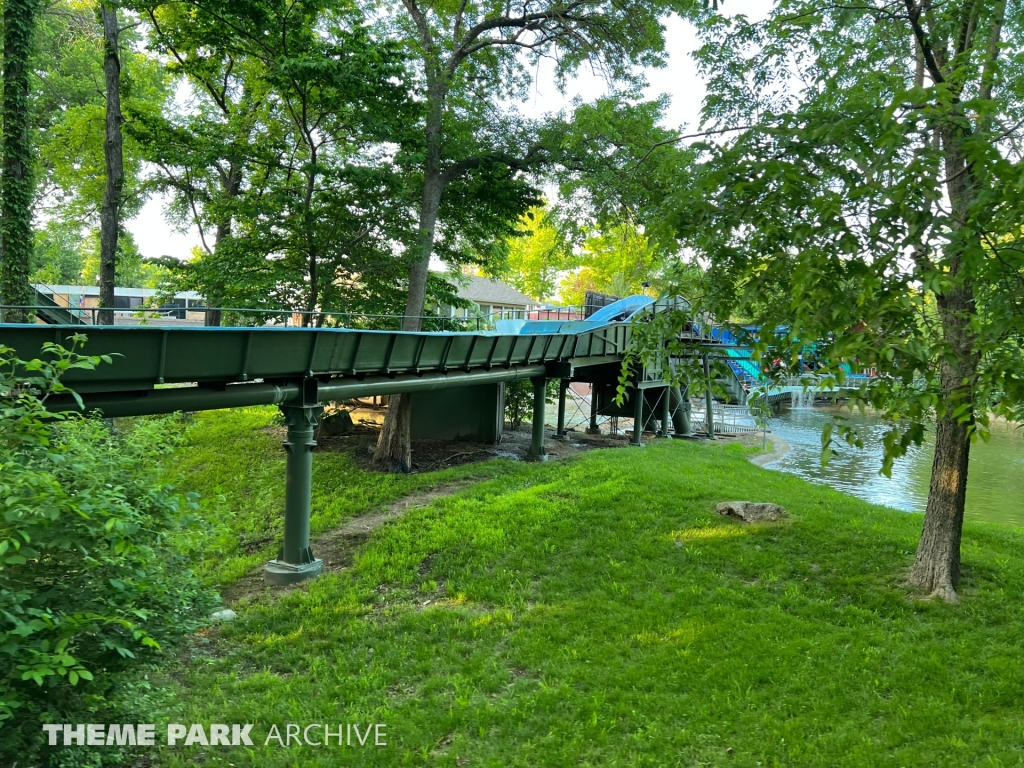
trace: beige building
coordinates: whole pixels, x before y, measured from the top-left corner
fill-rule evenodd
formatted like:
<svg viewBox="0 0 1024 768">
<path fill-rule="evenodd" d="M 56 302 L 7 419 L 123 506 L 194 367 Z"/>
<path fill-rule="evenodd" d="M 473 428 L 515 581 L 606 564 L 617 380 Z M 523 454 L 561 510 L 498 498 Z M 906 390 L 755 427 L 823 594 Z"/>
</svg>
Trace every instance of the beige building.
<svg viewBox="0 0 1024 768">
<path fill-rule="evenodd" d="M 492 321 L 502 319 L 526 319 L 530 311 L 538 309 L 542 303 L 523 294 L 514 288 L 500 281 L 483 277 L 471 277 L 468 286 L 458 288 L 457 295 L 461 298 L 471 301 L 478 306 L 480 310 L 447 307 L 449 316 L 454 317 L 489 316 Z"/>
</svg>

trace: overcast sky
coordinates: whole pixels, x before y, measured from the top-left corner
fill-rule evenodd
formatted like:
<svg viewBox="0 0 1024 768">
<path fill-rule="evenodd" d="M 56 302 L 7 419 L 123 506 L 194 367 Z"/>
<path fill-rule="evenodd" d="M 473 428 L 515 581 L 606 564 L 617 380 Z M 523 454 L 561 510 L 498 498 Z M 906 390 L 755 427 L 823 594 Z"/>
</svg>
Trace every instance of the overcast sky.
<svg viewBox="0 0 1024 768">
<path fill-rule="evenodd" d="M 668 128 L 696 127 L 705 91 L 690 54 L 698 44 L 692 26 L 677 18 L 671 18 L 666 25 L 668 60 L 666 68 L 649 70 L 646 96 L 651 99 L 663 93 L 670 95 L 671 104 L 664 122 Z M 189 257 L 193 247 L 199 244 L 198 232 L 181 233 L 174 230 L 163 218 L 164 200 L 159 197 L 152 197 L 137 217 L 125 225 L 133 234 L 142 254 L 148 258 L 168 255 L 184 259 Z M 549 73 L 541 72 L 533 97 L 524 109 L 538 116 L 567 107 L 576 95 L 589 102 L 601 96 L 606 90 L 605 84 L 599 77 L 581 76 L 574 81 L 565 95 L 559 93 Z M 743 13 L 752 18 L 762 17 L 771 5 L 770 0 L 726 0 L 722 11 L 732 14 Z"/>
</svg>

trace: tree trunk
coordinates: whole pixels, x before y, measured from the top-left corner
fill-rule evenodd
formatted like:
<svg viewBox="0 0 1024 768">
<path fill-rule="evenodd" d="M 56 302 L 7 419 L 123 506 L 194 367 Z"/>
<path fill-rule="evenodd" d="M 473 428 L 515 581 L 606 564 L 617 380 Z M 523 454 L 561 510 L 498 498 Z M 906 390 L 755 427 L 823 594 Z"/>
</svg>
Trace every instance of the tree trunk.
<svg viewBox="0 0 1024 768">
<path fill-rule="evenodd" d="M 947 414 L 938 420 L 936 432 L 934 457 L 925 520 L 909 582 L 928 595 L 952 602 L 957 602 L 956 588 L 960 577 L 960 548 L 968 472 L 970 442 L 967 425 Z"/>
<path fill-rule="evenodd" d="M 372 464 L 382 470 L 397 473 L 411 471 L 411 441 L 410 437 L 411 417 L 411 395 L 390 395 L 387 412 L 380 434 Z"/>
<path fill-rule="evenodd" d="M 410 267 L 408 293 L 403 330 L 418 331 L 422 326 L 421 317 L 425 311 L 426 290 L 430 259 L 432 255 L 435 232 L 444 183 L 441 167 L 441 155 L 443 108 L 443 94 L 431 94 L 425 131 L 426 147 L 424 185 L 414 258 Z"/>
<path fill-rule="evenodd" d="M 3 66 L 3 154 L 0 180 L 0 304 L 27 305 L 33 303 L 33 292 L 29 283 L 30 261 L 33 250 L 32 213 L 34 184 L 31 165 L 31 146 L 29 138 L 29 55 L 37 5 L 35 0 L 5 0 L 3 16 L 4 57 Z M 30 313 L 22 310 L 6 310 L 0 319 L 11 322 L 28 321 Z"/>
<path fill-rule="evenodd" d="M 223 303 L 223 292 L 225 287 L 221 284 L 217 284 L 213 290 L 207 289 L 206 302 L 207 302 L 206 325 L 211 326 L 220 326 L 222 322 L 222 312 L 220 308 Z M 224 195 L 227 200 L 231 200 L 238 196 L 240 190 L 242 178 L 242 171 L 239 163 L 231 161 L 226 174 L 222 174 Z M 217 226 L 215 232 L 213 253 L 216 254 L 219 244 L 231 235 L 233 221 L 231 214 L 225 214 Z M 210 311 L 210 305 L 216 308 Z"/>
<path fill-rule="evenodd" d="M 952 239 L 947 256 L 948 276 L 954 285 L 936 297 L 945 348 L 940 370 L 941 412 L 937 423 L 932 473 L 923 529 L 909 581 L 928 595 L 952 602 L 957 602 L 956 588 L 960 577 L 960 550 L 968 474 L 971 429 L 974 422 L 975 377 L 979 360 L 970 326 L 976 310 L 970 278 L 965 275 L 962 256 L 968 248 L 980 248 L 980 244 L 959 239 L 967 220 L 975 192 L 974 183 L 963 147 L 961 128 L 951 124 L 942 129 L 948 195 L 951 203 Z"/>
<path fill-rule="evenodd" d="M 424 193 L 421 205 L 421 213 L 417 236 L 416 259 L 410 267 L 409 278 L 409 290 L 402 330 L 417 331 L 422 328 L 422 316 L 425 310 L 426 291 L 430 259 L 432 255 L 435 230 L 443 188 L 441 174 L 439 170 L 429 173 L 425 176 Z"/>
<path fill-rule="evenodd" d="M 106 99 L 106 111 L 104 152 L 106 173 L 106 185 L 100 213 L 100 292 L 99 301 L 101 307 L 113 309 L 117 249 L 120 223 L 119 216 L 124 180 L 122 124 L 120 89 L 119 33 L 116 9 L 105 5 L 101 9 L 104 45 L 104 68 Z M 114 325 L 114 312 L 99 312 L 98 323 L 106 325 Z"/>
<path fill-rule="evenodd" d="M 443 106 L 443 94 L 435 93 L 431 95 L 427 118 L 424 185 L 414 259 L 409 271 L 408 297 L 402 329 L 406 331 L 419 331 L 422 327 L 421 317 L 424 313 L 429 266 L 444 183 L 441 167 L 441 153 Z M 411 470 L 411 403 L 409 397 L 393 396 L 390 401 L 372 463 L 383 470 L 407 472 Z"/>
</svg>

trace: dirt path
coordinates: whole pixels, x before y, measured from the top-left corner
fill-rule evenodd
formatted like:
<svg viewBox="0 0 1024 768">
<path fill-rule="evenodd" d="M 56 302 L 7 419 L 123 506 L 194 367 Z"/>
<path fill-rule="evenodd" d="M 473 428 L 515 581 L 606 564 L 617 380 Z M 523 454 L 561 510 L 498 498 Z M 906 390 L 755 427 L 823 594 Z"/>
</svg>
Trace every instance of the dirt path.
<svg viewBox="0 0 1024 768">
<path fill-rule="evenodd" d="M 310 542 L 314 555 L 323 561 L 323 574 L 337 572 L 351 567 L 356 551 L 375 531 L 415 509 L 427 506 L 438 499 L 454 494 L 478 481 L 477 477 L 451 483 L 441 484 L 420 490 L 396 500 L 387 505 L 348 520 L 338 527 L 320 534 Z M 505 431 L 504 439 L 497 445 L 440 441 L 414 441 L 414 453 L 424 462 L 417 468 L 421 471 L 497 458 L 523 459 L 530 445 L 529 431 Z M 628 436 L 590 435 L 572 431 L 566 441 L 546 440 L 550 460 L 563 459 L 588 450 L 628 447 Z M 270 587 L 263 582 L 261 567 L 221 589 L 224 606 L 230 607 L 242 600 L 269 594 L 278 595 L 309 586 L 307 581 L 288 587 Z M 358 465 L 369 470 L 373 446 L 376 442 L 377 431 L 360 425 L 355 434 L 342 438 L 321 439 L 320 450 L 350 452 Z M 775 452 L 750 458 L 755 464 L 765 464 L 780 458 L 789 448 L 778 436 L 770 436 Z M 273 427 L 275 431 L 283 432 L 283 428 Z M 655 439 L 651 436 L 644 441 Z"/>
<path fill-rule="evenodd" d="M 316 556 L 324 561 L 323 573 L 329 573 L 350 567 L 354 556 L 354 550 L 368 539 L 370 535 L 389 522 L 400 518 L 412 510 L 425 507 L 438 499 L 452 495 L 478 481 L 471 479 L 453 483 L 440 485 L 412 493 L 393 502 L 382 509 L 350 519 L 337 528 L 322 534 L 310 543 Z"/>
<path fill-rule="evenodd" d="M 323 533 L 311 540 L 311 547 L 316 557 L 323 560 L 323 574 L 341 571 L 351 566 L 356 549 L 368 539 L 370 535 L 392 520 L 398 519 L 414 509 L 425 507 L 436 500 L 453 494 L 477 481 L 477 479 L 466 479 L 458 482 L 438 485 L 412 493 L 373 511 L 353 518 L 345 522 L 339 527 Z M 221 594 L 224 606 L 231 607 L 242 600 L 270 593 L 277 595 L 284 594 L 294 589 L 308 587 L 308 581 L 287 587 L 271 587 L 263 582 L 262 567 L 252 572 L 223 588 Z"/>
</svg>

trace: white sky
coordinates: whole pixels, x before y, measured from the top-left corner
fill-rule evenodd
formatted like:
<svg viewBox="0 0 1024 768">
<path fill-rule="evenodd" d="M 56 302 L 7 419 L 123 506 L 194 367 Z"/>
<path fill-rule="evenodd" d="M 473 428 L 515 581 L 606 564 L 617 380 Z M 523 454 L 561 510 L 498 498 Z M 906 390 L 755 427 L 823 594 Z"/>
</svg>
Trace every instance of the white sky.
<svg viewBox="0 0 1024 768">
<path fill-rule="evenodd" d="M 663 93 L 669 94 L 671 101 L 664 123 L 669 128 L 694 128 L 699 120 L 700 109 L 705 93 L 705 86 L 699 77 L 690 54 L 698 46 L 694 27 L 674 16 L 666 24 L 668 61 L 666 68 L 648 70 L 647 75 L 649 86 L 645 93 L 646 97 L 653 98 Z M 178 232 L 165 221 L 163 214 L 165 200 L 155 195 L 147 203 L 136 218 L 125 225 L 133 234 L 143 257 L 155 257 L 167 255 L 182 259 L 188 258 L 194 246 L 200 245 L 197 229 L 184 233 Z M 532 98 L 523 111 L 539 116 L 568 106 L 575 95 L 589 102 L 601 96 L 607 89 L 601 78 L 587 75 L 576 79 L 565 96 L 558 92 L 550 73 L 542 72 Z M 725 0 L 721 10 L 731 14 L 743 13 L 752 19 L 763 17 L 773 4 L 768 0 Z"/>
</svg>

